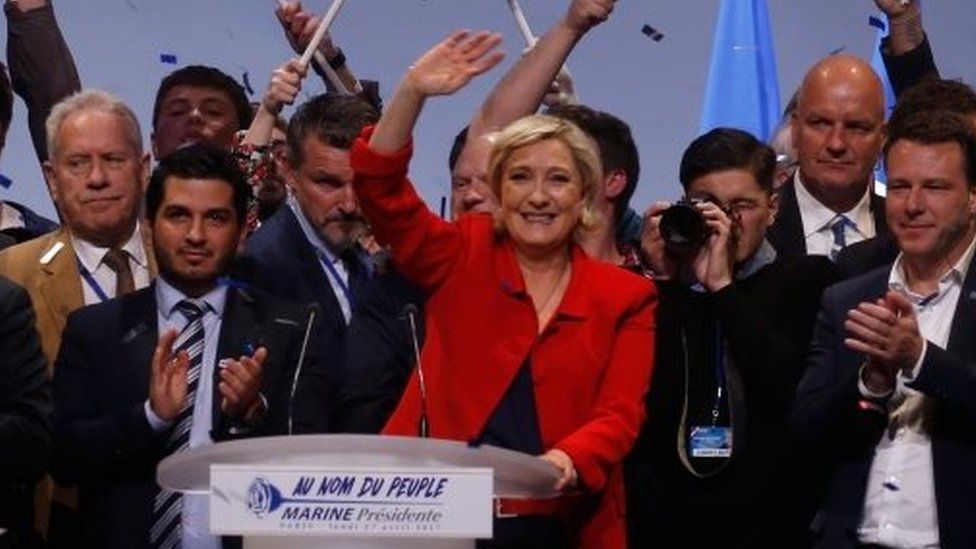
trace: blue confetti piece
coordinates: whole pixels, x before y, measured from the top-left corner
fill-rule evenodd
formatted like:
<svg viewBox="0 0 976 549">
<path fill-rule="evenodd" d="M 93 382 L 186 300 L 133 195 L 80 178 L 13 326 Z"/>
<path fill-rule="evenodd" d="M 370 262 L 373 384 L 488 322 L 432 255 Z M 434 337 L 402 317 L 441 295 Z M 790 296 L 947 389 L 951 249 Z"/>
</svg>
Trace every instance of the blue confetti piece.
<svg viewBox="0 0 976 549">
<path fill-rule="evenodd" d="M 175 65 L 178 63 L 176 55 L 172 54 L 160 54 L 160 62 L 164 64 L 171 64 Z"/>
<path fill-rule="evenodd" d="M 244 85 L 245 90 L 247 91 L 248 95 L 254 95 L 254 91 L 250 82 L 249 77 L 249 72 L 245 71 L 242 77 L 242 81 Z"/>
<path fill-rule="evenodd" d="M 869 25 L 878 29 L 883 32 L 887 30 L 887 26 L 885 22 L 881 19 L 875 16 L 869 16 L 868 21 Z"/>
<path fill-rule="evenodd" d="M 847 46 L 841 46 L 831 51 L 830 50 L 829 55 L 837 55 L 845 51 L 846 47 Z"/>
<path fill-rule="evenodd" d="M 9 189 L 12 185 L 12 180 L 7 177 L 4 175 L 0 175 L 0 186 L 1 186 L 5 189 Z"/>
</svg>

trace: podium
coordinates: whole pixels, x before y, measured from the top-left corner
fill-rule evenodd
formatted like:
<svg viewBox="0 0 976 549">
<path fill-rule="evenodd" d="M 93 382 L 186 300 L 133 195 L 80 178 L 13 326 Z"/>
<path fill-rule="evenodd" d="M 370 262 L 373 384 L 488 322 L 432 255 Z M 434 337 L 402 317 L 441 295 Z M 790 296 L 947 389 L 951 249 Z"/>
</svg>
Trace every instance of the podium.
<svg viewBox="0 0 976 549">
<path fill-rule="evenodd" d="M 370 549 L 383 547 L 451 549 L 472 548 L 476 538 L 490 538 L 495 498 L 545 498 L 559 495 L 552 489 L 559 475 L 556 469 L 537 457 L 490 446 L 473 446 L 457 441 L 369 435 L 298 435 L 247 439 L 213 444 L 168 456 L 157 467 L 157 482 L 164 488 L 189 494 L 210 494 L 210 527 L 214 534 L 243 536 L 245 548 L 281 549 L 323 547 Z"/>
</svg>

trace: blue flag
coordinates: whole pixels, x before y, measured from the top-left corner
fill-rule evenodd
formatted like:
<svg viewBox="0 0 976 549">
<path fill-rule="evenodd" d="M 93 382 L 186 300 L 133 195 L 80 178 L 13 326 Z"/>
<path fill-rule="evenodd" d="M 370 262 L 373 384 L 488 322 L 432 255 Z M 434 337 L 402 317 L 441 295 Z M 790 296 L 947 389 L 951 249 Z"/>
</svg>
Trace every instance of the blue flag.
<svg viewBox="0 0 976 549">
<path fill-rule="evenodd" d="M 748 131 L 762 141 L 768 141 L 780 121 L 781 114 L 776 61 L 766 0 L 722 0 L 716 28 L 700 129 L 704 133 L 716 127 L 733 127 Z"/>
</svg>

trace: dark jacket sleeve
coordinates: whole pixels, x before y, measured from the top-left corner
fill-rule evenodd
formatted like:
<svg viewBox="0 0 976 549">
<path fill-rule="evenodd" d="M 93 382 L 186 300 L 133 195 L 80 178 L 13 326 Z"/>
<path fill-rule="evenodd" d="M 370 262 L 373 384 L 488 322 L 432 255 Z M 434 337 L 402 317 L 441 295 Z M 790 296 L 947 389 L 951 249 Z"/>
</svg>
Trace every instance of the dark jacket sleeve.
<svg viewBox="0 0 976 549">
<path fill-rule="evenodd" d="M 880 47 L 883 60 L 895 97 L 899 97 L 903 92 L 925 79 L 940 77 L 927 36 L 918 47 L 906 53 L 896 56 L 891 53 L 889 38 L 885 37 L 882 41 Z"/>
<path fill-rule="evenodd" d="M 951 410 L 954 418 L 968 422 L 970 429 L 976 430 L 976 362 L 962 359 L 956 354 L 929 343 L 928 348 L 917 378 L 910 386 L 936 399 Z"/>
<path fill-rule="evenodd" d="M 5 8 L 8 21 L 7 56 L 13 89 L 25 101 L 28 111 L 30 132 L 39 161 L 43 162 L 48 156 L 46 141 L 45 121 L 53 106 L 64 98 L 80 89 L 80 81 L 72 55 L 59 28 L 51 5 L 22 13 L 8 2 Z"/>
<path fill-rule="evenodd" d="M 53 472 L 56 479 L 63 483 L 88 482 L 129 477 L 141 478 L 158 463 L 162 437 L 156 434 L 146 418 L 143 401 L 112 411 L 103 409 L 92 395 L 98 392 L 94 384 L 106 381 L 94 372 L 101 364 L 113 360 L 105 354 L 111 347 L 93 331 L 106 332 L 106 327 L 97 319 L 85 318 L 83 309 L 69 316 L 56 363 L 53 383 L 55 400 L 58 404 L 55 415 L 55 460 Z"/>
<path fill-rule="evenodd" d="M 0 478 L 32 480 L 48 469 L 53 452 L 51 419 L 53 407 L 44 359 L 35 327 L 33 311 L 27 294 L 24 290 L 4 280 L 0 280 Z"/>
</svg>

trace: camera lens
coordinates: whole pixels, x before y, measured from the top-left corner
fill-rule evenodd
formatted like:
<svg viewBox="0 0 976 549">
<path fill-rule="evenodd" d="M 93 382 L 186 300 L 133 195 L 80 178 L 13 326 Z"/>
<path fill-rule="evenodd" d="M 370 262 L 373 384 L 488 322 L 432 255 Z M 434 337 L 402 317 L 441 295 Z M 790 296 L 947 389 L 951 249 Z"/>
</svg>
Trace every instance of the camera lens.
<svg viewBox="0 0 976 549">
<path fill-rule="evenodd" d="M 664 211 L 661 218 L 659 227 L 664 243 L 666 253 L 673 256 L 686 256 L 696 253 L 704 243 L 708 233 L 704 217 L 698 210 L 693 203 L 685 202 L 678 202 Z"/>
</svg>

